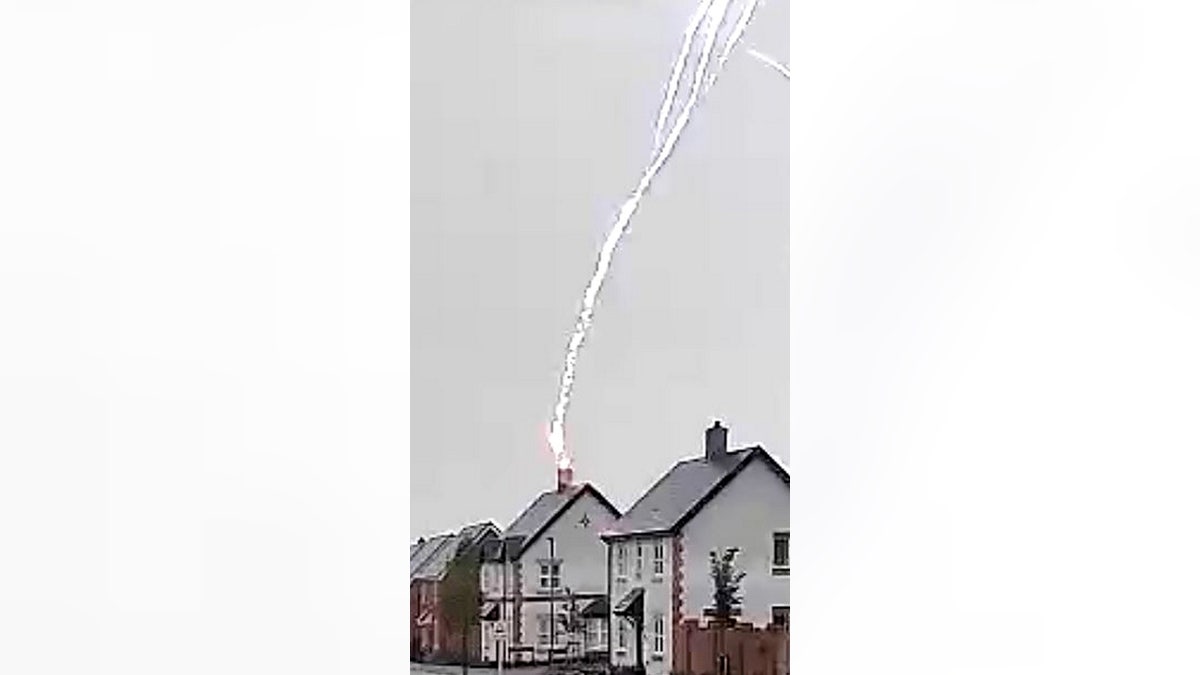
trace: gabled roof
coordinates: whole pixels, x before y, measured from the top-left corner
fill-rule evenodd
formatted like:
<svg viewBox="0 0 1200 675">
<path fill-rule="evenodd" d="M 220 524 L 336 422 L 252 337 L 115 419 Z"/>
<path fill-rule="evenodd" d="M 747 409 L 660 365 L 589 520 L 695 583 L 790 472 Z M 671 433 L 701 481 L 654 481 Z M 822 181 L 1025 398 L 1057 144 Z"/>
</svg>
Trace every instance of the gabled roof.
<svg viewBox="0 0 1200 675">
<path fill-rule="evenodd" d="M 464 527 L 460 532 L 440 535 L 432 537 L 419 547 L 410 561 L 410 580 L 439 580 L 444 576 L 451 561 L 459 554 L 463 547 L 480 542 L 489 534 L 496 534 L 497 528 L 490 522 L 483 522 Z"/>
<path fill-rule="evenodd" d="M 548 491 L 541 494 L 525 509 L 501 535 L 501 539 L 508 543 L 510 560 L 520 555 L 530 546 L 576 502 L 586 494 L 590 494 L 611 513 L 616 517 L 620 517 L 620 513 L 590 482 L 579 485 L 572 485 L 562 491 Z"/>
<path fill-rule="evenodd" d="M 780 478 L 785 484 L 790 484 L 790 475 L 761 447 L 755 446 L 730 452 L 714 461 L 702 457 L 680 461 L 658 480 L 628 511 L 616 524 L 612 530 L 601 535 L 606 540 L 645 535 L 675 533 L 737 475 L 754 461 L 764 461 Z"/>
</svg>

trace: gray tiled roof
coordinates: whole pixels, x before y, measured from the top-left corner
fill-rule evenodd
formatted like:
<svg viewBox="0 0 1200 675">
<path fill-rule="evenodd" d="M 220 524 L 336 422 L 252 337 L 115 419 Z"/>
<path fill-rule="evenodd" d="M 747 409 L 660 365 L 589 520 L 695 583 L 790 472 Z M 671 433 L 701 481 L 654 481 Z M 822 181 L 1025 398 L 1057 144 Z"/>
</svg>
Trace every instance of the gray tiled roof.
<svg viewBox="0 0 1200 675">
<path fill-rule="evenodd" d="M 456 538 L 456 534 L 443 534 L 428 539 L 418 550 L 410 561 L 410 579 L 425 578 L 425 572 L 430 561 L 450 542 Z"/>
<path fill-rule="evenodd" d="M 658 480 L 624 515 L 606 535 L 616 537 L 671 530 L 723 479 L 738 468 L 748 458 L 748 454 L 756 450 L 766 456 L 760 448 L 744 448 L 729 453 L 717 461 L 709 461 L 702 457 L 680 461 Z"/>
<path fill-rule="evenodd" d="M 464 527 L 460 532 L 441 535 L 428 539 L 410 560 L 410 579 L 435 580 L 443 576 L 449 564 L 458 552 L 462 544 L 474 542 L 489 531 L 496 531 L 495 526 L 490 522 L 483 522 Z"/>
<path fill-rule="evenodd" d="M 527 537 L 533 534 L 583 487 L 575 484 L 562 492 L 552 491 L 543 492 L 516 518 L 502 534 L 502 538 L 507 539 L 511 537 Z"/>
</svg>

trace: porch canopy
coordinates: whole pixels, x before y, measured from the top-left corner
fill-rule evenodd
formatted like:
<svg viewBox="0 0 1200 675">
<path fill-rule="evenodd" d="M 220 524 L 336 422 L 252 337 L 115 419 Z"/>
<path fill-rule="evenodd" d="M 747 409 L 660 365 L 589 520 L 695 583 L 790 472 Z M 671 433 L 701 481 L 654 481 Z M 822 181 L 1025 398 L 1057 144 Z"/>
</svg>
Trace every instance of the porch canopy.
<svg viewBox="0 0 1200 675">
<path fill-rule="evenodd" d="M 616 615 L 640 619 L 643 613 L 644 600 L 644 589 L 640 587 L 631 590 L 618 602 L 614 610 Z"/>
<path fill-rule="evenodd" d="M 601 597 L 592 601 L 581 610 L 580 614 L 584 619 L 607 618 L 609 611 L 609 605 L 607 597 Z"/>
</svg>

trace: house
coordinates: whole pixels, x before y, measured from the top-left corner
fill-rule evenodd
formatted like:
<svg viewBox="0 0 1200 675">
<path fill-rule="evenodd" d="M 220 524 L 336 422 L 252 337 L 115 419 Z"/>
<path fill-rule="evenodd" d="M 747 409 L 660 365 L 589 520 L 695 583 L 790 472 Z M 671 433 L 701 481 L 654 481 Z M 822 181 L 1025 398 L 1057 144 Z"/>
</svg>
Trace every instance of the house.
<svg viewBox="0 0 1200 675">
<path fill-rule="evenodd" d="M 463 658 L 461 627 L 447 625 L 443 618 L 439 591 L 452 562 L 461 556 L 479 556 L 484 546 L 499 536 L 499 529 L 489 521 L 468 526 L 456 533 L 450 533 L 420 540 L 410 547 L 410 644 L 411 656 L 414 660 L 441 659 L 459 661 Z M 478 661 L 479 630 L 476 626 L 468 637 L 468 659 Z"/>
<path fill-rule="evenodd" d="M 760 446 L 730 451 L 727 447 L 728 430 L 718 422 L 706 431 L 704 456 L 678 462 L 649 489 L 603 537 L 608 546 L 611 650 L 610 662 L 616 666 L 643 667 L 648 675 L 664 675 L 673 671 L 672 643 L 685 618 L 705 622 L 706 611 L 711 609 L 713 593 L 710 569 L 710 551 L 737 547 L 735 567 L 746 573 L 741 585 L 743 600 L 738 621 L 764 627 L 768 624 L 787 625 L 789 610 L 789 474 Z"/>
<path fill-rule="evenodd" d="M 484 546 L 480 583 L 482 591 L 482 653 L 484 661 L 495 662 L 498 658 L 507 663 L 542 663 L 571 654 L 578 655 L 590 651 L 602 657 L 606 650 L 603 634 L 607 621 L 605 546 L 599 534 L 615 525 L 620 513 L 592 484 L 573 484 L 571 469 L 558 469 L 556 489 L 539 494 L 497 539 Z M 566 618 L 574 613 L 583 629 L 568 632 Z"/>
</svg>

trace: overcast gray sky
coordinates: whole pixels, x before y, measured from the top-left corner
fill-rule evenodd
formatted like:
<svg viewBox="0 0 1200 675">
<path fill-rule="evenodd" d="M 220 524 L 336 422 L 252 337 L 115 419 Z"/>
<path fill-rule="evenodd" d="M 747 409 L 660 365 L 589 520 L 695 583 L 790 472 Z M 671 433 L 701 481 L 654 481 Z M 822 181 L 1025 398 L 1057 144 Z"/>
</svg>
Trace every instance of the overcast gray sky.
<svg viewBox="0 0 1200 675">
<path fill-rule="evenodd" d="M 487 518 L 504 527 L 536 493 L 553 485 L 553 464 L 543 436 L 555 399 L 566 343 L 598 250 L 620 203 L 632 189 L 651 150 L 653 120 L 693 3 L 682 0 L 640 2 L 420 0 L 412 5 L 411 167 L 412 529 L 414 537 Z M 788 462 L 788 82 L 744 52 L 749 47 L 787 61 L 787 2 L 767 0 L 636 216 L 601 294 L 592 331 L 582 351 L 566 432 L 578 479 L 594 482 L 619 508 L 625 508 L 676 460 L 699 452 L 704 428 L 716 417 L 730 427 L 733 444 L 759 444 Z"/>
</svg>

